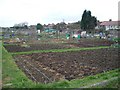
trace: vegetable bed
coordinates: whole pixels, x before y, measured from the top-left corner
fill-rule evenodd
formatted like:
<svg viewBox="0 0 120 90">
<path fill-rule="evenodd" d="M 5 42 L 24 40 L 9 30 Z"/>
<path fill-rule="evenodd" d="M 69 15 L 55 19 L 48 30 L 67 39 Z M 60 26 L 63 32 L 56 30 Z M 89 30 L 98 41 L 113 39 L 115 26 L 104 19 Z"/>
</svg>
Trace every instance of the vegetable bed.
<svg viewBox="0 0 120 90">
<path fill-rule="evenodd" d="M 30 54 L 24 55 L 26 54 L 20 55 L 14 55 L 14 59 L 19 68 L 32 80 L 36 82 L 47 83 L 49 83 L 61 80 L 70 80 L 82 78 L 86 76 L 94 75 L 99 73 L 115 69 L 119 68 L 118 62 L 119 64 L 118 53 L 119 53 L 117 48 L 108 48 L 106 49 L 88 50 L 77 51 L 71 52 L 58 52 L 40 53 L 36 53 Z"/>
</svg>

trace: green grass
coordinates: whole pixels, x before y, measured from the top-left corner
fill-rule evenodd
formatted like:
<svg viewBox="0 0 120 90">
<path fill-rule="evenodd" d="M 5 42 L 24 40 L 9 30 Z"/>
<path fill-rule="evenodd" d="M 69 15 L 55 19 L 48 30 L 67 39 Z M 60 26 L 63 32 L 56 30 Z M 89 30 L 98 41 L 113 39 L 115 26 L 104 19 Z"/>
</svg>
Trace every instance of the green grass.
<svg viewBox="0 0 120 90">
<path fill-rule="evenodd" d="M 92 84 L 99 83 L 97 82 L 102 82 L 102 81 L 110 79 L 114 77 L 118 77 L 118 69 L 116 70 L 114 70 L 99 74 L 93 76 L 89 76 L 82 79 L 78 79 L 69 81 L 65 80 L 67 81 L 62 81 L 49 84 L 48 85 L 47 87 L 52 88 L 79 88 L 85 86 L 90 86 Z"/>
<path fill-rule="evenodd" d="M 17 52 L 11 53 L 12 55 L 23 54 L 29 54 L 36 53 L 40 53 L 47 52 L 45 53 L 50 52 L 69 52 L 74 51 L 87 50 L 95 50 L 99 49 L 110 48 L 110 46 L 102 46 L 98 47 L 94 47 L 82 48 L 78 48 L 64 49 L 59 49 L 45 50 L 36 50 L 24 52 Z"/>
<path fill-rule="evenodd" d="M 3 71 L 2 75 L 3 77 L 3 87 L 6 88 L 79 88 L 83 86 L 84 86 L 88 85 L 87 86 L 95 83 L 100 82 L 104 80 L 106 80 L 114 77 L 118 77 L 119 74 L 118 73 L 119 70 L 118 69 L 114 70 L 113 70 L 99 74 L 91 76 L 86 77 L 82 79 L 78 79 L 69 81 L 65 80 L 57 82 L 51 83 L 44 85 L 46 84 L 37 83 L 33 82 L 27 78 L 25 74 L 18 68 L 13 59 L 10 53 L 7 52 L 3 46 L 2 48 L 2 61 Z"/>
<path fill-rule="evenodd" d="M 117 70 L 113 71 L 111 71 L 99 74 L 93 76 L 89 76 L 80 80 L 79 79 L 77 80 L 72 80 L 70 83 L 71 86 L 69 87 L 75 87 L 73 88 L 77 87 L 80 88 L 78 87 L 88 86 L 92 84 L 94 84 L 102 81 L 105 80 L 109 79 L 113 77 L 117 77 L 119 75 Z M 79 84 L 78 85 L 78 83 L 79 83 Z"/>
</svg>

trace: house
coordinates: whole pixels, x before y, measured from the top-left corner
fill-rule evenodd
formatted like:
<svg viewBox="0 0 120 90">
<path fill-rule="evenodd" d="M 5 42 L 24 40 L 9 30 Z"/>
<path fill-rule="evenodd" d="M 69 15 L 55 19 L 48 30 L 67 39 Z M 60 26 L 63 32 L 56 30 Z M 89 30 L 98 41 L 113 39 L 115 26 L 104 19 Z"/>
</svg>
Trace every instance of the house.
<svg viewBox="0 0 120 90">
<path fill-rule="evenodd" d="M 100 25 L 100 29 L 111 30 L 113 30 L 120 29 L 120 21 L 103 21 Z"/>
<path fill-rule="evenodd" d="M 98 25 L 94 28 L 97 30 L 98 30 L 102 28 L 100 25 L 102 22 L 98 21 L 97 24 Z"/>
<path fill-rule="evenodd" d="M 44 23 L 43 27 L 46 29 L 52 29 L 55 24 L 53 23 L 51 24 L 45 25 Z"/>
</svg>

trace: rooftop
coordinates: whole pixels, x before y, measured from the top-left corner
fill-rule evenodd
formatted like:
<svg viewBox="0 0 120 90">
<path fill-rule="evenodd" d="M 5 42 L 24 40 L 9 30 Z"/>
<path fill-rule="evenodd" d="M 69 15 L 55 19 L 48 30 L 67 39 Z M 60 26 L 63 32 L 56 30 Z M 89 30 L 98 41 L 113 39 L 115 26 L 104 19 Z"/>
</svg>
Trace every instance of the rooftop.
<svg viewBox="0 0 120 90">
<path fill-rule="evenodd" d="M 120 21 L 104 21 L 99 25 L 110 26 L 120 25 Z"/>
</svg>

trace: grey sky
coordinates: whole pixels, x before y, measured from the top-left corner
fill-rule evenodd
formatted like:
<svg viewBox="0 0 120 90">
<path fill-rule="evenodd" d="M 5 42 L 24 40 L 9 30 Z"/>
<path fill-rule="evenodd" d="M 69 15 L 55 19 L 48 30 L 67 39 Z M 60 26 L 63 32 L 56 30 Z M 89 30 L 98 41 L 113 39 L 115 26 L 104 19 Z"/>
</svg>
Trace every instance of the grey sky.
<svg viewBox="0 0 120 90">
<path fill-rule="evenodd" d="M 26 21 L 30 24 L 29 25 L 33 24 L 33 25 L 38 23 L 38 22 L 42 24 L 55 23 L 62 22 L 63 18 L 66 23 L 71 22 L 76 22 L 81 20 L 81 18 L 82 14 L 85 9 L 90 10 L 92 13 L 92 15 L 96 16 L 98 20 L 103 21 L 109 20 L 110 19 L 114 20 L 118 20 L 118 1 L 120 0 L 0 0 L 0 26 L 12 26 L 16 23 L 20 23 Z"/>
</svg>

